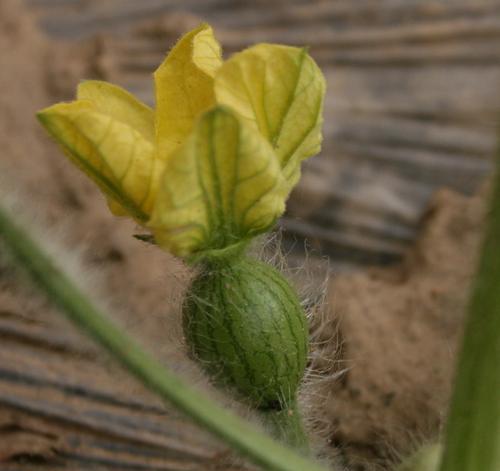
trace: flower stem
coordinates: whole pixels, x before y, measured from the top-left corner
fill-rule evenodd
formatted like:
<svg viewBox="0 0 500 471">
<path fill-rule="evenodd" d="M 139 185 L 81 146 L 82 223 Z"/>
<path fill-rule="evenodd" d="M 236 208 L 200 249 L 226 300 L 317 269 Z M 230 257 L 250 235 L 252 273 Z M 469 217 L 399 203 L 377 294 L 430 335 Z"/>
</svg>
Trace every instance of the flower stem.
<svg viewBox="0 0 500 471">
<path fill-rule="evenodd" d="M 280 410 L 268 410 L 261 413 L 264 422 L 271 435 L 281 442 L 298 451 L 305 455 L 309 454 L 309 440 L 304 428 L 301 415 L 295 400 L 290 406 Z"/>
<path fill-rule="evenodd" d="M 476 278 L 469 307 L 453 396 L 448 421 L 444 455 L 440 471 L 500 471 L 500 150 L 499 150 L 497 170 L 494 185 L 487 229 L 485 235 Z"/>
<path fill-rule="evenodd" d="M 402 462 L 396 469 L 396 471 L 437 471 L 439 468 L 442 451 L 442 446 L 438 443 L 429 443 L 431 444 L 426 444 L 419 449 L 413 454 Z"/>
<path fill-rule="evenodd" d="M 8 213 L 0 207 L 0 237 L 4 240 L 5 245 L 31 277 L 48 296 L 69 318 L 118 360 L 126 368 L 149 388 L 165 400 L 169 401 L 199 424 L 255 463 L 267 470 L 284 471 L 325 471 L 323 467 L 276 442 L 242 419 L 231 413 L 186 383 L 175 374 L 138 346 L 136 342 L 113 323 L 81 292 L 64 272 L 56 264 L 30 237 L 25 229 L 13 222 Z"/>
</svg>

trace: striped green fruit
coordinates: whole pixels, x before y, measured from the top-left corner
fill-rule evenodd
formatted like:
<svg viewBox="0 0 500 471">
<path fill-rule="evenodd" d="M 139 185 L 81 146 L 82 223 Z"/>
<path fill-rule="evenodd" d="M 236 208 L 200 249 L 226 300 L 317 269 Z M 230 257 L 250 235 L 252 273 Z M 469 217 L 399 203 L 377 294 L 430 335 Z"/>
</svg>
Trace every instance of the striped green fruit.
<svg viewBox="0 0 500 471">
<path fill-rule="evenodd" d="M 205 265 L 202 271 L 193 281 L 184 302 L 183 319 L 185 337 L 193 355 L 218 383 L 233 387 L 255 407 L 261 409 L 281 409 L 293 401 L 304 372 L 307 358 L 308 338 L 307 320 L 295 291 L 281 274 L 270 266 L 256 260 L 242 257 Z"/>
</svg>

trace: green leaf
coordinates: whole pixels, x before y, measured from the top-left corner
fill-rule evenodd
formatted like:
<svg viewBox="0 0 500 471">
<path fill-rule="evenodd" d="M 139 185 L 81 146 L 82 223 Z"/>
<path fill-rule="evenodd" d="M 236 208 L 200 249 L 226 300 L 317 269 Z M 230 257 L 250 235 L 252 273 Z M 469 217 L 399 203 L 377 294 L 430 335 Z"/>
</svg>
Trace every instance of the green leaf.
<svg viewBox="0 0 500 471">
<path fill-rule="evenodd" d="M 153 230 L 156 242 L 177 255 L 186 256 L 200 251 L 224 249 L 269 229 L 284 210 L 286 191 L 280 167 L 273 149 L 261 135 L 242 123 L 235 113 L 225 107 L 216 107 L 203 115 L 183 147 L 169 159 L 166 170 L 159 187 L 157 201 L 148 226 Z"/>
</svg>

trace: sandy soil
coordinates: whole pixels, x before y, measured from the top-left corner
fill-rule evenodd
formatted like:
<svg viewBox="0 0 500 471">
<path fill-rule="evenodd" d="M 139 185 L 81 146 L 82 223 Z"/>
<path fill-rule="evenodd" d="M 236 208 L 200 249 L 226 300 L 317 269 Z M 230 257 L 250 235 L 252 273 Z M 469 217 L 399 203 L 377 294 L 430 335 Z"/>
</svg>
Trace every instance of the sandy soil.
<svg viewBox="0 0 500 471">
<path fill-rule="evenodd" d="M 397 460 L 423 442 L 437 438 L 443 423 L 452 380 L 455 354 L 458 345 L 480 234 L 485 195 L 467 198 L 443 189 L 435 195 L 422 226 L 420 238 L 401 266 L 391 269 L 375 269 L 352 275 L 334 278 L 331 286 L 330 308 L 339 321 L 339 330 L 342 346 L 337 352 L 338 368 L 348 370 L 337 379 L 320 387 L 331 400 L 317 403 L 318 414 L 331 428 L 331 440 L 340 446 L 353 469 L 373 469 L 365 466 L 367 459 L 385 469 L 388 461 Z M 326 329 L 322 337 L 335 336 L 335 331 Z"/>
<path fill-rule="evenodd" d="M 444 189 L 436 195 L 423 222 L 420 238 L 401 266 L 388 269 L 375 269 L 356 274 L 332 276 L 327 304 L 312 322 L 316 346 L 312 367 L 317 373 L 305 389 L 304 405 L 311 422 L 329 442 L 326 455 L 340 448 L 340 457 L 351 471 L 384 468 L 423 441 L 435 438 L 441 429 L 448 399 L 456 350 L 480 232 L 484 197 L 465 198 Z M 100 284 L 126 325 L 150 345 L 156 345 L 157 354 L 166 361 L 184 361 L 175 340 L 180 334 L 176 303 L 186 282 L 186 271 L 180 262 L 132 238 L 135 229 L 130 222 L 111 217 L 99 192 L 68 163 L 44 134 L 34 117 L 35 111 L 67 96 L 68 92 L 81 77 L 98 76 L 106 78 L 103 67 L 97 67 L 91 46 L 83 44 L 79 54 L 64 45 L 49 44 L 20 11 L 16 1 L 2 0 L 0 4 L 0 119 L 1 179 L 20 193 L 31 214 L 39 214 L 43 224 L 62 234 L 67 248 L 81 250 L 85 270 L 99 274 Z M 50 322 L 60 322 L 44 302 L 35 296 L 21 297 L 23 289 L 13 280 L 0 272 L 0 310 L 17 305 L 29 316 L 50 318 Z"/>
</svg>

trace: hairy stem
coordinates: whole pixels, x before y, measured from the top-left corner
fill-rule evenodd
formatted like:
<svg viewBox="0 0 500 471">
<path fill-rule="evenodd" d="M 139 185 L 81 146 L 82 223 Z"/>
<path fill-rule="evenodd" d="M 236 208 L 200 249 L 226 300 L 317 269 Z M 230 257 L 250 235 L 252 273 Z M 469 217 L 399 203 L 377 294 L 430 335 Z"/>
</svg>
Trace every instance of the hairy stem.
<svg viewBox="0 0 500 471">
<path fill-rule="evenodd" d="M 162 365 L 149 354 L 139 347 L 137 343 L 106 317 L 74 284 L 69 278 L 30 237 L 22 227 L 14 223 L 8 213 L 0 207 L 0 235 L 9 250 L 54 303 L 76 324 L 118 360 L 126 368 L 149 388 L 165 400 L 169 401 L 199 424 L 254 462 L 267 470 L 286 471 L 325 471 L 323 467 L 276 442 L 245 421 L 228 411 L 187 384 L 174 373 Z"/>
<path fill-rule="evenodd" d="M 446 442 L 441 471 L 500 471 L 500 150 L 493 191 L 488 224 L 483 244 L 477 275 L 473 289 L 458 367 L 457 376 L 448 420 Z"/>
<path fill-rule="evenodd" d="M 298 451 L 304 454 L 309 454 L 309 441 L 303 425 L 302 418 L 295 400 L 290 406 L 280 410 L 268 410 L 260 413 L 271 435 L 281 442 Z"/>
<path fill-rule="evenodd" d="M 426 444 L 419 449 L 412 455 L 403 461 L 396 469 L 396 471 L 438 471 L 442 452 L 441 444 L 436 443 L 432 443 L 430 444 Z"/>
</svg>

